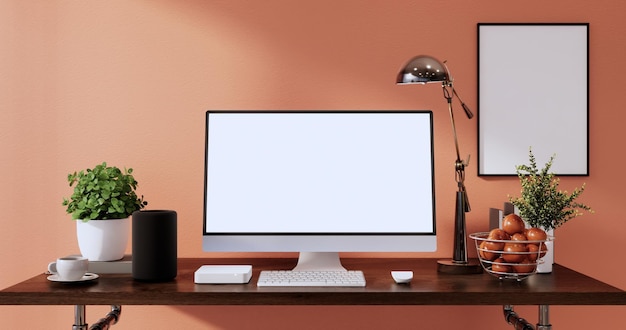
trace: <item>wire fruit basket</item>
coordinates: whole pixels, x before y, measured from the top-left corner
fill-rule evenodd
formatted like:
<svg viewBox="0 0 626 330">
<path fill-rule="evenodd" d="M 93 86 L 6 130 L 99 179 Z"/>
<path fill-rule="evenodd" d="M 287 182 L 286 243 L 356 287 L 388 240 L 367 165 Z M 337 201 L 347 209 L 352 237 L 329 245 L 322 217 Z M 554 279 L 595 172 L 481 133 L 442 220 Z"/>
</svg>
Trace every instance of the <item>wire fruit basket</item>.
<svg viewBox="0 0 626 330">
<path fill-rule="evenodd" d="M 543 262 L 542 257 L 546 254 L 547 250 L 546 242 L 554 239 L 550 236 L 545 240 L 511 240 L 493 239 L 489 238 L 489 232 L 480 232 L 468 235 L 474 240 L 480 262 L 485 271 L 501 280 L 514 280 L 521 281 L 536 273 L 537 265 Z"/>
</svg>

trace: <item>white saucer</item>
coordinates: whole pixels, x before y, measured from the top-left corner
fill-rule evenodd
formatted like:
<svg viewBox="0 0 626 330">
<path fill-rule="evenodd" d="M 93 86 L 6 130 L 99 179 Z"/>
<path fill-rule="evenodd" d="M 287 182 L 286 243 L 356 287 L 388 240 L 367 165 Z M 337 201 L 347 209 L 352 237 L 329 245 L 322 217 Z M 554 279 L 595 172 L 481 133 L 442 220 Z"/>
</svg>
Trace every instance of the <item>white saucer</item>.
<svg viewBox="0 0 626 330">
<path fill-rule="evenodd" d="M 47 277 L 47 279 L 54 282 L 71 283 L 84 282 L 94 280 L 96 279 L 100 276 L 94 273 L 86 273 L 81 279 L 77 280 L 63 280 L 56 274 L 51 275 Z"/>
</svg>

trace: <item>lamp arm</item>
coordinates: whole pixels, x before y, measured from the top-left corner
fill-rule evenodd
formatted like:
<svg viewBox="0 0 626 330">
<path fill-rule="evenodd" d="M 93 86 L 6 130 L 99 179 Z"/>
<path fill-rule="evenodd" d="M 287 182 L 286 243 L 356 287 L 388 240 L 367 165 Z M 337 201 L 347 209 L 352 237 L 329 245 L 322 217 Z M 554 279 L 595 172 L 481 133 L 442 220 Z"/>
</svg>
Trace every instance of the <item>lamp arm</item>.
<svg viewBox="0 0 626 330">
<path fill-rule="evenodd" d="M 462 100 L 456 91 L 453 86 L 453 81 L 452 77 L 448 76 L 449 81 L 443 81 L 443 86 L 445 90 L 448 85 L 452 90 L 452 92 L 454 96 L 456 96 L 465 112 L 468 118 L 469 119 L 473 118 L 473 114 L 469 108 Z M 452 98 L 447 91 L 443 92 L 449 96 L 447 96 L 443 95 L 448 99 L 448 101 L 450 105 Z M 448 73 L 449 73 L 449 69 L 447 67 L 447 60 L 446 60 L 442 63 Z"/>
<path fill-rule="evenodd" d="M 458 187 L 458 191 L 462 193 L 464 212 L 469 212 L 471 209 L 464 182 L 465 178 L 465 168 L 469 162 L 469 155 L 466 162 L 461 160 L 459 147 L 457 134 L 452 105 L 452 96 L 456 95 L 458 99 L 458 95 L 452 86 L 452 82 L 443 82 L 442 85 L 444 97 L 447 100 L 449 113 L 451 121 L 456 153 L 457 157 L 455 163 L 455 177 Z M 467 106 L 461 101 L 462 105 L 470 119 L 473 115 Z M 450 94 L 448 87 L 452 89 L 453 94 Z"/>
<path fill-rule="evenodd" d="M 473 118 L 473 114 L 469 108 L 462 100 L 454 88 L 451 83 L 450 83 L 453 93 L 454 96 L 456 96 L 465 112 L 468 118 L 469 119 Z"/>
<path fill-rule="evenodd" d="M 458 141 L 452 105 L 452 93 L 451 95 L 447 87 L 451 87 L 451 83 L 447 82 L 443 82 L 442 85 L 444 97 L 446 99 L 448 106 L 449 114 L 452 126 L 453 135 L 455 146 L 456 154 L 457 158 L 456 159 L 456 167 L 458 170 L 459 164 L 463 165 L 463 163 L 461 160 Z"/>
</svg>

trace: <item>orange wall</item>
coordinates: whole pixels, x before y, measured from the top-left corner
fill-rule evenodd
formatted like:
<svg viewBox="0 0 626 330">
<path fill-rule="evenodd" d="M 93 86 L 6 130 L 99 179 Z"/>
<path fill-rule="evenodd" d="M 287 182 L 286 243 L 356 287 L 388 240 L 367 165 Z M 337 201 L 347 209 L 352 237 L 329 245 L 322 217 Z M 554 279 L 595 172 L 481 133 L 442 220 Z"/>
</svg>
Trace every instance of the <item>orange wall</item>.
<svg viewBox="0 0 626 330">
<path fill-rule="evenodd" d="M 445 105 L 437 87 L 399 87 L 393 84 L 397 70 L 412 56 L 425 53 L 447 60 L 465 102 L 476 110 L 476 23 L 481 22 L 590 22 L 590 177 L 562 177 L 563 188 L 588 184 L 583 200 L 597 210 L 558 229 L 556 261 L 626 290 L 624 256 L 626 223 L 622 217 L 624 190 L 621 124 L 626 121 L 620 98 L 626 69 L 624 61 L 626 24 L 624 15 L 626 4 L 618 0 L 486 1 L 447 0 L 351 1 L 222 1 L 194 0 L 29 1 L 7 0 L 0 2 L 0 205 L 0 235 L 1 289 L 43 271 L 49 260 L 77 251 L 74 226 L 60 204 L 63 196 L 70 195 L 65 174 L 106 161 L 115 165 L 132 167 L 151 208 L 176 209 L 179 216 L 179 257 L 209 256 L 200 247 L 202 204 L 204 110 L 213 109 L 435 109 L 438 229 L 441 234 L 438 252 L 426 256 L 448 258 L 451 254 L 453 203 L 453 143 Z M 127 306 L 116 329 L 154 328 L 217 329 L 292 329 L 342 328 L 371 329 L 416 327 L 480 329 L 507 328 L 499 307 L 153 307 Z M 486 229 L 488 207 L 499 207 L 508 194 L 518 194 L 519 186 L 516 177 L 477 178 L 475 162 L 469 168 L 467 183 L 473 210 L 468 216 L 468 233 Z M 64 328 L 72 321 L 72 307 L 0 306 L 1 327 Z M 552 323 L 561 328 L 614 328 L 623 321 L 624 307 L 584 307 L 552 307 Z M 476 156 L 477 121 L 457 117 L 462 152 Z M 106 312 L 107 306 L 88 309 L 88 321 L 93 323 Z M 523 316 L 536 323 L 536 308 L 518 307 Z M 511 127 L 511 134 L 523 134 L 532 128 Z M 582 319 L 571 319 L 571 315 L 587 315 Z"/>
</svg>

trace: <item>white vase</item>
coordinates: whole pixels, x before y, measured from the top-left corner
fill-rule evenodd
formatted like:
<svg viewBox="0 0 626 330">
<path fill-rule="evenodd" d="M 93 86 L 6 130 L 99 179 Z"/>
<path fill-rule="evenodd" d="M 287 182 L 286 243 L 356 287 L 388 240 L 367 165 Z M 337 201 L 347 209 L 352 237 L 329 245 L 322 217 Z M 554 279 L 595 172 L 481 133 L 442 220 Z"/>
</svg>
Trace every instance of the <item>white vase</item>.
<svg viewBox="0 0 626 330">
<path fill-rule="evenodd" d="M 537 273 L 551 273 L 553 268 L 554 260 L 554 229 L 546 231 L 550 240 L 545 242 L 548 251 L 542 259 L 540 259 L 544 262 L 537 264 Z"/>
<path fill-rule="evenodd" d="M 80 251 L 82 255 L 92 261 L 112 261 L 122 259 L 124 256 L 128 242 L 130 229 L 128 217 L 123 219 L 93 220 L 84 223 L 82 220 L 76 220 L 77 226 L 77 237 Z"/>
</svg>

